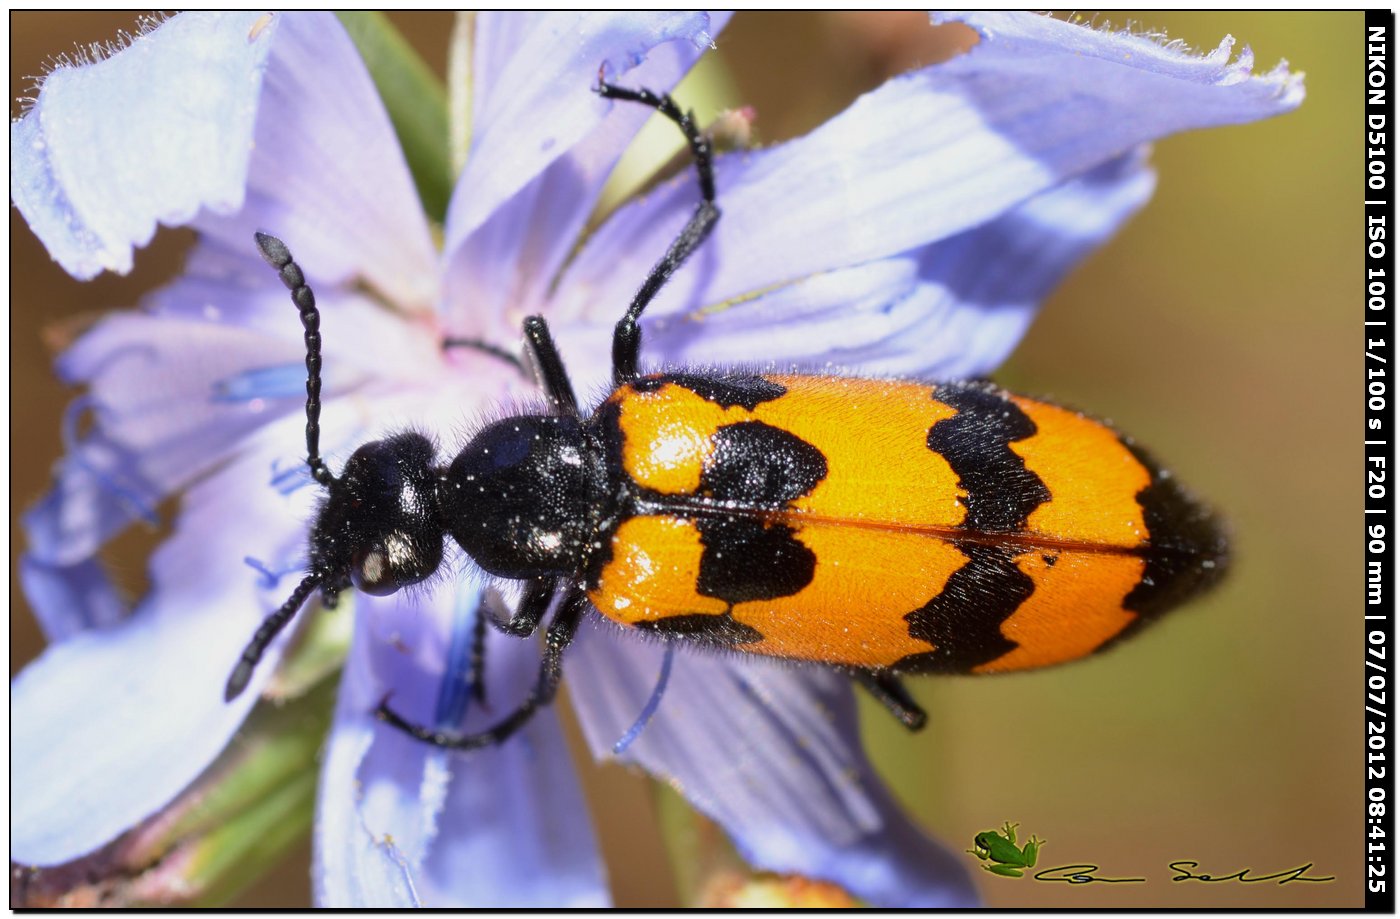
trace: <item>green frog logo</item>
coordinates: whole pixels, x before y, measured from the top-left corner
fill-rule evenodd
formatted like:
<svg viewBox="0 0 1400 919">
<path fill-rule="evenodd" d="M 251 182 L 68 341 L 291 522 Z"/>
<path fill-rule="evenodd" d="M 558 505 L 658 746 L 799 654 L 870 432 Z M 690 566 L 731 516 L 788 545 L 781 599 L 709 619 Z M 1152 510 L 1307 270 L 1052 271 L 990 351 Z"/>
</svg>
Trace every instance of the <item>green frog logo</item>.
<svg viewBox="0 0 1400 919">
<path fill-rule="evenodd" d="M 991 863 L 983 866 L 984 870 L 1005 877 L 1022 877 L 1025 869 L 1035 866 L 1039 850 L 1046 843 L 1032 835 L 1022 848 L 1017 847 L 1016 828 L 1020 825 L 1007 822 L 1001 832 L 989 831 L 977 833 L 974 838 L 974 847 L 966 851 L 982 860 Z"/>
</svg>

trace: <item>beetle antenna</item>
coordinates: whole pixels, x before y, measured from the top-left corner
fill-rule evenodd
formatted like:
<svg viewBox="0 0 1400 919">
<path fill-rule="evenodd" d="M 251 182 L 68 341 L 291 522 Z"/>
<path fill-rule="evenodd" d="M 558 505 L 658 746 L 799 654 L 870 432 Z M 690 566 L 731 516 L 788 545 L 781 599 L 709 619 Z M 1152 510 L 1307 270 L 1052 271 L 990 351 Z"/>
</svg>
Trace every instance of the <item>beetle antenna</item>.
<svg viewBox="0 0 1400 919">
<path fill-rule="evenodd" d="M 306 284 L 303 271 L 293 259 L 288 247 L 278 238 L 255 231 L 255 241 L 263 258 L 278 271 L 279 277 L 291 293 L 292 300 L 298 309 L 303 327 L 306 352 L 305 363 L 307 371 L 306 428 L 307 462 L 313 479 L 327 488 L 336 480 L 319 454 L 319 428 L 321 380 L 321 338 L 319 330 L 320 317 L 311 288 Z"/>
<path fill-rule="evenodd" d="M 242 653 L 227 682 L 225 690 L 225 701 L 232 701 L 245 689 L 257 665 L 270 643 L 288 624 L 314 589 L 322 583 L 320 575 L 313 573 L 306 576 L 295 589 L 289 599 L 276 611 L 266 617 Z"/>
</svg>

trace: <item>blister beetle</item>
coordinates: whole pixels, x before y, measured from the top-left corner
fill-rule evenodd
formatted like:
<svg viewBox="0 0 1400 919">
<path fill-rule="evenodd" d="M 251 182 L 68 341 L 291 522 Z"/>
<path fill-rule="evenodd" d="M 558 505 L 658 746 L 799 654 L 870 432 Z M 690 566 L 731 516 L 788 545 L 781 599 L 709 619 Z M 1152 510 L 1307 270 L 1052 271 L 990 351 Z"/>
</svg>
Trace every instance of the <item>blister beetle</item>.
<svg viewBox="0 0 1400 919">
<path fill-rule="evenodd" d="M 509 716 L 479 734 L 447 733 L 412 724 L 383 703 L 378 717 L 424 741 L 456 750 L 504 741 L 556 693 L 564 652 L 590 606 L 618 624 L 672 640 L 824 664 L 847 672 L 914 730 L 927 720 L 899 681 L 907 673 L 995 673 L 1060 663 L 1101 650 L 1214 582 L 1223 570 L 1227 546 L 1217 521 L 1138 448 L 1102 422 L 1050 403 L 1016 396 L 984 382 L 933 383 L 815 375 L 686 371 L 639 376 L 640 316 L 667 280 L 705 240 L 719 218 L 709 142 L 668 96 L 600 83 L 602 97 L 650 106 L 680 126 L 695 161 L 701 198 L 689 221 L 645 280 L 615 329 L 612 350 L 614 392 L 590 415 L 582 414 L 546 321 L 537 315 L 524 321 L 526 352 L 552 408 L 550 413 L 507 418 L 485 427 L 445 466 L 422 434 L 400 434 L 359 447 L 336 477 L 319 455 L 320 363 L 319 314 L 302 272 L 281 240 L 259 233 L 257 246 L 290 290 L 304 326 L 307 370 L 307 464 L 328 495 L 310 535 L 309 571 L 284 605 L 262 623 L 228 680 L 226 698 L 241 693 L 268 644 L 316 589 L 328 605 L 349 586 L 379 596 L 421 581 L 439 569 L 447 534 L 489 575 L 526 582 L 521 603 L 504 629 L 528 637 L 554 607 L 535 689 Z"/>
</svg>

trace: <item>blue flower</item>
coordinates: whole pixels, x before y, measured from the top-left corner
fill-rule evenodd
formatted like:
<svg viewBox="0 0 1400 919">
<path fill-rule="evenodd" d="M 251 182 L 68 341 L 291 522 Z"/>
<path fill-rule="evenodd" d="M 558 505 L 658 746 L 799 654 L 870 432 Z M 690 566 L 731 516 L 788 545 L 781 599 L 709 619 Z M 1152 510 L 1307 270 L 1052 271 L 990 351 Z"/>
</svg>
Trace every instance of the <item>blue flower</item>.
<svg viewBox="0 0 1400 919">
<path fill-rule="evenodd" d="M 195 14 L 170 18 L 98 64 L 58 67 L 12 132 L 12 198 L 57 261 L 78 279 L 127 269 L 160 224 L 193 226 L 200 238 L 181 277 L 95 326 L 58 361 L 61 376 L 88 389 L 68 421 L 69 449 L 52 492 L 24 519 L 31 545 L 20 574 L 52 645 L 12 683 L 12 859 L 24 864 L 56 865 L 94 850 L 165 806 L 223 750 L 272 676 L 287 639 L 277 642 L 245 695 L 225 705 L 222 684 L 259 619 L 289 593 L 278 573 L 300 572 L 317 489 L 304 487 L 301 332 L 285 292 L 250 244 L 256 228 L 289 242 L 322 303 L 326 377 L 322 445 L 333 469 L 360 443 L 406 427 L 442 433 L 449 454 L 463 428 L 497 407 L 535 395 L 509 365 L 477 351 L 440 349 L 449 334 L 511 345 L 526 314 L 547 316 L 581 394 L 605 392 L 610 327 L 696 202 L 689 174 L 622 208 L 577 246 L 613 164 L 649 112 L 594 96 L 596 76 L 659 90 L 670 88 L 720 32 L 725 18 L 700 14 L 481 15 L 474 31 L 471 145 L 437 245 L 375 87 L 342 27 L 328 14 Z M 1296 107 L 1303 87 L 1284 67 L 1254 77 L 1248 52 L 1232 62 L 1230 39 L 1204 58 L 1156 41 L 1019 13 L 965 16 L 981 40 L 969 54 L 891 80 L 803 139 L 719 158 L 716 171 L 723 217 L 713 236 L 646 313 L 644 363 L 772 365 L 941 378 L 986 374 L 1008 354 L 1058 279 L 1145 203 L 1154 187 L 1145 144 L 1172 131 L 1253 120 Z M 460 756 L 424 746 L 376 722 L 371 713 L 386 689 L 411 718 L 470 729 L 493 721 L 460 687 L 476 616 L 516 594 L 460 561 L 421 591 L 356 601 L 354 636 L 323 761 L 316 831 L 316 898 L 323 905 L 605 905 L 604 871 L 556 718 L 548 711 L 503 746 Z M 848 682 L 831 672 L 678 651 L 656 716 L 619 758 L 640 764 L 722 825 L 754 866 L 831 880 L 877 906 L 961 905 L 974 899 L 961 865 L 903 815 L 861 752 Z M 570 693 L 594 755 L 607 758 L 646 705 L 665 662 L 662 645 L 637 643 L 600 623 L 583 629 L 565 664 Z M 127 610 L 95 560 L 103 544 L 173 494 L 181 497 L 173 533 L 151 558 L 151 592 Z M 538 663 L 536 646 L 489 630 L 486 696 L 500 706 L 525 695 Z"/>
</svg>

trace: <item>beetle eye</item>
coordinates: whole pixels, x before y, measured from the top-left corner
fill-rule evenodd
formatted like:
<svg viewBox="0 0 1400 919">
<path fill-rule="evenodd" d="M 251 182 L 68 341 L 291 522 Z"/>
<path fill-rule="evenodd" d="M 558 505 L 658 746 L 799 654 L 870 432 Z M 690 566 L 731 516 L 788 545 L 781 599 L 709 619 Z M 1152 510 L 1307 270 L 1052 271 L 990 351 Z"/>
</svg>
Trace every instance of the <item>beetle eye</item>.
<svg viewBox="0 0 1400 919">
<path fill-rule="evenodd" d="M 350 574 L 352 582 L 357 589 L 373 596 L 386 596 L 395 592 L 400 586 L 390 573 L 387 555 L 378 546 L 370 550 L 357 553 L 354 559 Z"/>
<path fill-rule="evenodd" d="M 389 534 L 382 540 L 356 553 L 352 560 L 350 575 L 352 582 L 357 589 L 375 596 L 387 596 L 408 585 L 422 580 L 435 570 L 438 559 L 426 560 L 406 534 L 397 531 Z"/>
</svg>

